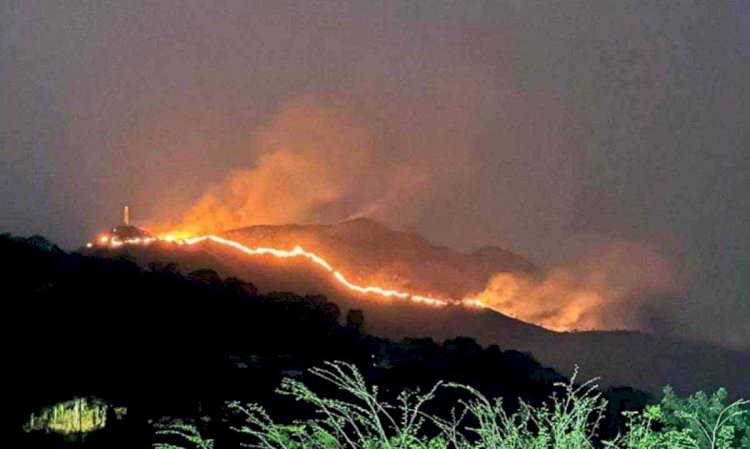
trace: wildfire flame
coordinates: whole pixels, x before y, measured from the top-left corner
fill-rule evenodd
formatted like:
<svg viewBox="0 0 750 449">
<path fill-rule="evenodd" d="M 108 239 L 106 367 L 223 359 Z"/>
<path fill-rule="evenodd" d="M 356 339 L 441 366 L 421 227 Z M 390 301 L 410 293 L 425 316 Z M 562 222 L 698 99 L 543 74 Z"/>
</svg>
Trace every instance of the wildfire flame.
<svg viewBox="0 0 750 449">
<path fill-rule="evenodd" d="M 160 237 L 155 237 L 124 239 L 106 236 L 100 237 L 96 243 L 86 243 L 89 248 L 94 245 L 116 248 L 126 245 L 147 245 L 157 242 L 163 242 L 185 246 L 192 246 L 208 241 L 234 249 L 250 256 L 261 255 L 268 255 L 279 258 L 304 258 L 329 272 L 338 284 L 350 290 L 361 294 L 378 296 L 385 299 L 397 298 L 423 304 L 440 307 L 451 305 L 461 305 L 469 307 L 482 308 L 483 304 L 475 298 L 467 298 L 460 300 L 449 298 L 440 298 L 416 294 L 404 291 L 389 289 L 374 285 L 360 285 L 350 281 L 323 258 L 316 254 L 305 250 L 299 244 L 290 250 L 267 247 L 249 247 L 237 241 L 210 234 L 192 237 L 178 238 L 171 234 Z"/>
</svg>

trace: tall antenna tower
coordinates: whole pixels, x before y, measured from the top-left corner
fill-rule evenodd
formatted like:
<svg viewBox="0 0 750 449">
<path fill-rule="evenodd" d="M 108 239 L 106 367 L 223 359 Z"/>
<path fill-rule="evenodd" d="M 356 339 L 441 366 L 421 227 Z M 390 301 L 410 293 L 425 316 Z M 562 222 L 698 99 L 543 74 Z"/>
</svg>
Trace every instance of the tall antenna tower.
<svg viewBox="0 0 750 449">
<path fill-rule="evenodd" d="M 124 218 L 124 223 L 127 227 L 129 224 L 129 207 L 130 206 L 126 205 L 124 207 L 124 215 L 123 220 Z"/>
</svg>

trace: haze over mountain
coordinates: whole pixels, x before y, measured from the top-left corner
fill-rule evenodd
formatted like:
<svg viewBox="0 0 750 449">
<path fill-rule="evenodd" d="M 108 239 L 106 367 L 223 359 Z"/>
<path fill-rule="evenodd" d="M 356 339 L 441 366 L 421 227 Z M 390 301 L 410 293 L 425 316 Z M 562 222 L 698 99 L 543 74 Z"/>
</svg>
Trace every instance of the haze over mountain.
<svg viewBox="0 0 750 449">
<path fill-rule="evenodd" d="M 323 293 L 345 308 L 358 308 L 364 310 L 367 329 L 377 335 L 389 337 L 428 337 L 443 339 L 459 336 L 473 337 L 483 344 L 497 343 L 503 348 L 530 351 L 541 362 L 568 374 L 578 364 L 584 376 L 601 376 L 605 385 L 629 385 L 653 392 L 670 383 L 679 391 L 709 390 L 723 385 L 736 394 L 750 394 L 746 380 L 736 373 L 750 372 L 750 352 L 733 351 L 716 346 L 630 331 L 553 332 L 488 309 L 480 310 L 462 307 L 437 307 L 414 304 L 395 299 L 387 300 L 354 294 L 334 281 L 328 272 L 302 259 L 279 259 L 269 256 L 247 256 L 233 249 L 209 242 L 185 248 L 135 247 L 124 249 L 144 265 L 154 261 L 174 261 L 185 270 L 211 267 L 225 275 L 237 276 L 254 282 L 262 291 L 289 290 L 302 294 Z M 463 254 L 447 248 L 432 245 L 418 235 L 393 231 L 372 221 L 359 219 L 335 225 L 254 226 L 227 232 L 226 236 L 251 246 L 268 245 L 290 249 L 299 243 L 321 255 L 353 280 L 366 281 L 374 277 L 385 286 L 458 294 L 478 288 L 493 274 L 504 271 L 544 278 L 540 270 L 519 256 L 498 248 Z"/>
<path fill-rule="evenodd" d="M 18 420 L 35 406 L 59 398 L 32 376 L 41 371 L 71 396 L 109 382 L 98 370 L 107 365 L 125 391 L 156 406 L 160 390 L 172 390 L 180 413 L 197 404 L 196 421 L 215 428 L 223 409 L 225 377 L 203 378 L 193 365 L 237 368 L 236 391 L 245 381 L 261 387 L 256 370 L 241 379 L 261 349 L 274 378 L 339 356 L 390 375 L 392 357 L 378 348 L 406 349 L 424 370 L 401 367 L 393 379 L 426 380 L 432 374 L 469 371 L 522 399 L 528 382 L 547 384 L 580 364 L 583 377 L 601 376 L 605 385 L 629 385 L 653 393 L 670 383 L 682 394 L 725 387 L 734 395 L 750 395 L 750 0 L 660 2 L 649 0 L 274 1 L 223 0 L 117 1 L 2 0 L 0 4 L 0 230 L 9 300 L 4 300 L 10 371 L 31 393 Z M 10 395 L 27 395 L 11 381 L 0 396 L 0 428 Z M 457 338 L 459 350 L 430 341 L 392 341 L 402 337 Z M 141 367 L 154 388 L 141 392 L 130 367 Z M 450 354 L 473 354 L 498 368 L 492 372 Z M 200 385 L 217 409 L 204 420 Z M 625 386 L 617 404 L 646 396 Z M 135 421 L 144 426 L 170 414 L 150 413 Z M 512 372 L 520 360 L 519 383 L 497 373 Z M 197 403 L 180 401 L 195 388 Z M 372 339 L 372 353 L 356 344 Z"/>
<path fill-rule="evenodd" d="M 603 242 L 636 244 L 658 254 L 671 269 L 675 288 L 653 294 L 642 320 L 660 332 L 747 347 L 750 337 L 750 232 L 749 157 L 750 1 L 682 2 L 571 0 L 424 2 L 249 2 L 245 0 L 160 2 L 75 2 L 11 0 L 0 2 L 0 74 L 5 96 L 0 105 L 0 228 L 22 235 L 40 233 L 71 249 L 119 217 L 121 203 L 132 204 L 135 216 L 158 222 L 210 219 L 227 229 L 256 224 L 335 222 L 363 215 L 464 251 L 492 244 L 513 250 L 546 267 L 573 260 Z"/>
</svg>

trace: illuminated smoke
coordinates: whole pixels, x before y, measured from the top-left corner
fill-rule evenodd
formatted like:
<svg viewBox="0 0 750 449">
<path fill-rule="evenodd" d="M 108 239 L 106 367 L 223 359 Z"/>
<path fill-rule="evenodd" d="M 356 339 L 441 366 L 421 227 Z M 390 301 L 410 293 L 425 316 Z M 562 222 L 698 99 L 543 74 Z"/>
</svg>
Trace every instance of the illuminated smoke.
<svg viewBox="0 0 750 449">
<path fill-rule="evenodd" d="M 669 265 L 654 251 L 644 246 L 630 243 L 618 243 L 597 247 L 575 264 L 553 268 L 540 280 L 527 275 L 500 273 L 494 276 L 483 291 L 475 296 L 484 305 L 507 315 L 551 329 L 560 331 L 577 330 L 641 328 L 641 307 L 654 295 L 677 292 L 677 284 Z"/>
<path fill-rule="evenodd" d="M 439 229 L 446 238 L 497 235 L 503 231 L 522 235 L 529 222 L 545 217 L 570 215 L 575 197 L 571 187 L 578 165 L 575 155 L 566 150 L 570 136 L 550 130 L 543 123 L 558 121 L 559 111 L 554 101 L 544 96 L 531 98 L 508 94 L 503 103 L 534 117 L 532 134 L 512 115 L 494 131 L 501 137 L 501 151 L 488 153 L 475 147 L 484 137 L 477 107 L 481 94 L 463 82 L 447 82 L 416 104 L 389 92 L 387 98 L 395 105 L 409 105 L 402 111 L 380 114 L 383 101 L 363 94 L 303 97 L 286 103 L 252 138 L 253 166 L 234 171 L 198 199 L 179 222 L 148 226 L 158 233 L 172 232 L 177 240 L 259 224 L 278 224 L 337 221 L 364 215 L 401 228 L 420 227 Z M 655 253 L 637 245 L 620 244 L 598 249 L 579 262 L 550 269 L 542 280 L 525 276 L 500 273 L 490 279 L 484 291 L 466 295 L 462 302 L 473 305 L 483 304 L 505 314 L 555 330 L 630 328 L 642 328 L 638 311 L 648 295 L 674 291 L 669 268 Z M 535 185 L 533 190 L 513 183 L 524 173 L 504 177 L 504 188 L 493 190 L 475 188 L 477 177 L 487 176 L 487 165 L 499 165 L 519 173 L 528 165 L 539 171 L 555 170 L 557 180 L 548 186 Z M 333 274 L 337 282 L 358 291 L 342 274 Z M 543 225 L 552 232 L 562 224 L 554 220 Z M 409 293 L 410 299 L 419 300 L 423 296 Z M 446 229 L 456 229 L 456 236 L 452 236 Z M 542 110 L 538 117 L 528 112 Z M 493 210 L 505 211 L 499 218 Z"/>
<path fill-rule="evenodd" d="M 224 181 L 208 190 L 188 211 L 180 223 L 169 227 L 193 235 L 230 229 L 255 224 L 278 224 L 314 219 L 317 212 L 340 200 L 359 183 L 373 157 L 372 138 L 367 129 L 337 109 L 308 98 L 285 105 L 270 123 L 254 136 L 253 145 L 255 164 L 251 167 L 233 171 Z"/>
<path fill-rule="evenodd" d="M 479 139 L 479 114 L 475 105 L 480 96 L 469 82 L 451 82 L 437 85 L 417 101 L 408 93 L 365 89 L 293 98 L 281 104 L 271 119 L 253 130 L 246 153 L 252 157 L 252 164 L 232 171 L 222 180 L 207 188 L 175 222 L 148 223 L 147 228 L 161 233 L 178 229 L 190 235 L 218 232 L 259 224 L 279 224 L 340 221 L 356 217 L 368 217 L 398 228 L 413 228 L 421 225 L 424 218 L 437 209 L 465 223 L 471 219 L 464 213 L 449 214 L 452 210 L 475 206 L 464 201 L 474 195 L 476 189 L 471 175 L 483 166 L 474 143 Z"/>
</svg>

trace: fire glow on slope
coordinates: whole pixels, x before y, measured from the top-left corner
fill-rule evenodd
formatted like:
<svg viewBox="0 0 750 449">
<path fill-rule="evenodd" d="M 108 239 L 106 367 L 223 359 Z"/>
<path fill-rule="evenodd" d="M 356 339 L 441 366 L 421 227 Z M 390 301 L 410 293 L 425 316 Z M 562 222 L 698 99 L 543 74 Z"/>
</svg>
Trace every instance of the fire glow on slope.
<svg viewBox="0 0 750 449">
<path fill-rule="evenodd" d="M 101 237 L 95 244 L 100 246 L 105 245 L 113 247 L 120 247 L 124 245 L 147 245 L 159 241 L 181 245 L 193 246 L 208 241 L 234 249 L 251 256 L 260 255 L 268 255 L 279 258 L 304 258 L 324 269 L 342 286 L 357 293 L 368 295 L 375 295 L 385 299 L 396 298 L 434 306 L 461 305 L 472 307 L 483 307 L 479 301 L 473 298 L 461 300 L 439 298 L 414 294 L 407 292 L 370 285 L 361 285 L 351 282 L 339 271 L 329 264 L 326 260 L 314 253 L 306 251 L 300 246 L 296 246 L 291 250 L 266 247 L 249 247 L 239 242 L 210 234 L 190 238 L 178 239 L 170 235 L 160 238 L 155 237 L 143 239 L 139 238 L 122 240 L 114 238 Z M 94 246 L 90 242 L 87 247 Z"/>
</svg>

